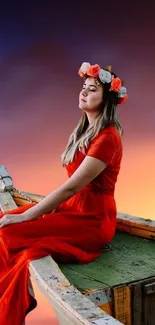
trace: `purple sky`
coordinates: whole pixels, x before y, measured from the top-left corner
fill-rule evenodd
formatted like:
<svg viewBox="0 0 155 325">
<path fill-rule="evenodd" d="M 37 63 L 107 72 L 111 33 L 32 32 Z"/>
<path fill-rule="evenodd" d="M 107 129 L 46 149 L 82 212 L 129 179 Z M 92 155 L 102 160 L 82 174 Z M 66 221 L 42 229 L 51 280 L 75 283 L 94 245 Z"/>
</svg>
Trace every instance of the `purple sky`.
<svg viewBox="0 0 155 325">
<path fill-rule="evenodd" d="M 98 1 L 96 6 L 94 1 L 78 1 L 78 6 L 69 3 L 61 4 L 57 1 L 52 5 L 49 0 L 43 4 L 12 4 L 1 9 L 0 30 L 0 92 L 1 132 L 5 134 L 4 128 L 8 127 L 8 119 L 25 116 L 23 104 L 30 100 L 34 99 L 37 106 L 37 97 L 39 93 L 43 104 L 45 98 L 50 104 L 44 108 L 46 114 L 51 112 L 51 107 L 57 107 L 57 111 L 51 113 L 57 120 L 57 112 L 65 112 L 67 118 L 71 119 L 73 128 L 79 116 L 78 107 L 76 110 L 78 92 L 82 82 L 76 74 L 81 62 L 98 63 L 103 66 L 110 63 L 117 74 L 126 81 L 130 98 L 125 107 L 120 108 L 120 116 L 127 132 L 133 127 L 132 136 L 145 132 L 145 136 L 154 135 L 154 122 L 155 118 L 154 107 L 154 81 L 155 65 L 154 61 L 155 49 L 154 37 L 155 31 L 154 11 L 155 5 L 148 2 L 139 6 L 132 0 L 128 3 L 120 1 L 103 4 L 103 1 Z M 31 113 L 32 120 L 41 118 L 43 114 L 42 104 L 37 110 L 32 110 L 32 104 L 26 107 L 27 115 Z"/>
<path fill-rule="evenodd" d="M 124 128 L 124 149 L 125 153 L 118 191 L 118 207 L 122 208 L 124 212 L 128 212 L 131 206 L 134 211 L 135 215 L 144 211 L 146 216 L 149 207 L 149 215 L 153 216 L 154 200 L 153 193 L 155 178 L 154 166 L 155 162 L 154 146 L 155 140 L 155 47 L 155 21 L 154 17 L 155 7 L 155 2 L 149 1 L 139 4 L 135 1 L 79 1 L 75 2 L 49 1 L 36 2 L 2 3 L 0 11 L 0 133 L 1 151 L 0 163 L 6 165 L 20 190 L 35 191 L 35 182 L 41 182 L 37 184 L 37 192 L 42 195 L 64 180 L 64 175 L 60 168 L 60 155 L 63 151 L 70 134 L 76 125 L 81 114 L 78 105 L 78 95 L 83 82 L 77 72 L 82 62 L 86 61 L 92 64 L 99 63 L 103 68 L 106 64 L 111 64 L 115 73 L 125 81 L 129 96 L 128 102 L 118 108 L 118 114 Z M 139 192 L 141 197 L 134 199 Z"/>
</svg>

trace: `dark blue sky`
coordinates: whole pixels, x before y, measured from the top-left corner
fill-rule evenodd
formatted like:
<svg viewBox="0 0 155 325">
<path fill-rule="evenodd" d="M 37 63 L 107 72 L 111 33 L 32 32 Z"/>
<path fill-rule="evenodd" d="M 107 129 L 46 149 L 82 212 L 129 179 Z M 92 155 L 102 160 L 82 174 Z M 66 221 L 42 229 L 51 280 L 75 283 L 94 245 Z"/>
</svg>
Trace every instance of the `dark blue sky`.
<svg viewBox="0 0 155 325">
<path fill-rule="evenodd" d="M 121 118 L 127 130 L 131 129 L 134 124 L 135 132 L 142 133 L 146 126 L 147 132 L 154 132 L 154 122 L 155 118 L 154 107 L 155 43 L 155 22 L 154 17 L 155 3 L 150 0 L 139 5 L 134 1 L 86 1 L 79 1 L 75 2 L 54 1 L 30 2 L 14 3 L 2 3 L 0 11 L 0 106 L 1 115 L 7 119 L 8 114 L 14 114 L 20 117 L 21 109 L 30 99 L 39 97 L 44 92 L 46 96 L 44 109 L 48 114 L 51 107 L 45 103 L 62 106 L 62 96 L 57 96 L 57 90 L 61 89 L 64 100 L 64 106 L 69 108 L 65 116 L 76 121 L 79 116 L 79 110 L 74 114 L 72 107 L 77 104 L 77 98 L 81 85 L 81 81 L 78 77 L 77 72 L 81 63 L 86 60 L 93 64 L 98 63 L 102 66 L 112 64 L 114 72 L 124 80 L 128 89 L 129 97 L 128 103 L 120 109 Z M 32 115 L 42 115 L 41 106 L 36 113 L 30 103 L 26 110 Z"/>
<path fill-rule="evenodd" d="M 109 1 L 105 2 L 100 0 L 96 2 L 94 1 L 80 1 L 75 2 L 51 1 L 30 2 L 14 3 L 2 3 L 0 15 L 0 51 L 1 55 L 7 51 L 12 51 L 26 45 L 30 42 L 44 41 L 59 42 L 65 47 L 67 52 L 72 55 L 77 56 L 81 54 L 87 53 L 87 49 L 93 49 L 95 45 L 99 43 L 106 48 L 112 44 L 116 46 L 116 48 L 121 47 L 123 42 L 126 50 L 132 55 L 136 54 L 132 52 L 138 48 L 142 50 L 145 42 L 145 46 L 148 46 L 148 51 L 154 48 L 153 43 L 153 37 L 155 33 L 154 11 L 155 5 L 153 1 L 141 2 L 139 6 L 135 1 Z M 150 38 L 152 38 L 152 44 L 150 44 Z"/>
</svg>

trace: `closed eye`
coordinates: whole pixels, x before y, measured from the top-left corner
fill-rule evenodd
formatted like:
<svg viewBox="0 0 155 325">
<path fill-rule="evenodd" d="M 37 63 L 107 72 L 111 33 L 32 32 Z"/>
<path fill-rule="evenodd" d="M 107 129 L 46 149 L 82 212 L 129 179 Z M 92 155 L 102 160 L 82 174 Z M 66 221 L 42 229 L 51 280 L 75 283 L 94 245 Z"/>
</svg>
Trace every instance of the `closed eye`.
<svg viewBox="0 0 155 325">
<path fill-rule="evenodd" d="M 91 91 L 95 92 L 97 90 L 95 89 L 88 89 Z M 87 89 L 83 87 L 82 90 L 86 90 Z"/>
</svg>

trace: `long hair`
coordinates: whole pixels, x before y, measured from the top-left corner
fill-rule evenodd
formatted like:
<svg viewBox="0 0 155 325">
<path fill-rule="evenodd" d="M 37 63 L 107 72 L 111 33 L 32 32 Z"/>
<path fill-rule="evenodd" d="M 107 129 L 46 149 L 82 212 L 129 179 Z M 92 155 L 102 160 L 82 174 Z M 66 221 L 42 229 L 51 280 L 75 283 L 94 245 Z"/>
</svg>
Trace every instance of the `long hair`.
<svg viewBox="0 0 155 325">
<path fill-rule="evenodd" d="M 113 91 L 109 91 L 111 83 L 102 84 L 98 78 L 96 81 L 103 85 L 103 95 L 102 102 L 99 108 L 99 112 L 97 116 L 93 125 L 89 126 L 89 122 L 85 111 L 82 112 L 82 115 L 77 125 L 69 137 L 67 145 L 64 151 L 61 156 L 61 160 L 63 165 L 67 164 L 72 162 L 77 151 L 79 150 L 85 154 L 85 151 L 88 146 L 90 142 L 99 132 L 105 128 L 110 125 L 114 125 L 122 137 L 123 133 L 123 128 L 117 117 L 117 110 L 116 112 L 117 104 L 117 93 Z M 117 76 L 113 73 L 114 77 Z"/>
</svg>

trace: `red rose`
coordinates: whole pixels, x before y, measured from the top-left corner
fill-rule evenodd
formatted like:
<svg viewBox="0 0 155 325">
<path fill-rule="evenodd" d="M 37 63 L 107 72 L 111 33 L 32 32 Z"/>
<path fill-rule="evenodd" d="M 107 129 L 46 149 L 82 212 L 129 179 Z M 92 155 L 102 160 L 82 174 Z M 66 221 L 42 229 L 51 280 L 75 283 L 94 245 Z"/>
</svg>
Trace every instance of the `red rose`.
<svg viewBox="0 0 155 325">
<path fill-rule="evenodd" d="M 126 102 L 128 99 L 128 95 L 126 95 L 122 98 L 118 98 L 118 104 L 122 104 Z"/>
<path fill-rule="evenodd" d="M 97 64 L 90 66 L 87 71 L 87 75 L 91 76 L 92 77 L 98 77 L 100 69 L 100 66 Z"/>
<path fill-rule="evenodd" d="M 111 83 L 111 87 L 110 90 L 117 92 L 120 90 L 122 83 L 120 79 L 121 78 L 116 77 L 115 79 L 114 77 Z"/>
</svg>

